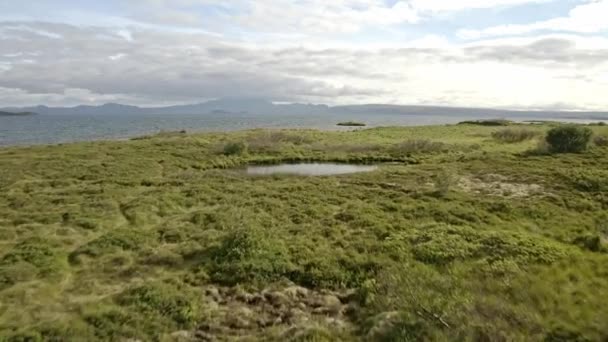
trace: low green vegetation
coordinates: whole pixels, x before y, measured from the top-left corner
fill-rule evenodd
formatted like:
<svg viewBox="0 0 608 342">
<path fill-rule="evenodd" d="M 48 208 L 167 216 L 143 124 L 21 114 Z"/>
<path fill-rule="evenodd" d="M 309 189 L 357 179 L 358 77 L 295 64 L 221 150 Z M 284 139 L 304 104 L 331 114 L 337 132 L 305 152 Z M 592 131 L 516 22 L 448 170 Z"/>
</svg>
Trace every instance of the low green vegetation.
<svg viewBox="0 0 608 342">
<path fill-rule="evenodd" d="M 198 134 L 166 133 L 124 141 L 89 142 L 50 146 L 0 148 L 0 341 L 238 341 L 600 341 L 608 339 L 608 260 L 608 147 L 597 139 L 608 135 L 608 126 L 588 126 L 596 140 L 578 153 L 563 153 L 561 148 L 537 154 L 539 144 L 546 141 L 558 124 L 512 125 L 508 127 L 471 124 L 446 126 L 373 128 L 353 131 L 269 130 Z M 250 164 L 274 164 L 289 162 L 335 162 L 379 165 L 375 172 L 321 177 L 276 176 L 250 177 L 241 168 Z M 573 130 L 588 135 L 581 125 Z"/>
<path fill-rule="evenodd" d="M 528 129 L 524 128 L 506 128 L 493 132 L 492 137 L 498 141 L 509 143 L 517 143 L 533 139 L 539 136 L 540 132 L 537 130 Z"/>
<path fill-rule="evenodd" d="M 339 126 L 356 127 L 362 127 L 366 126 L 366 124 L 361 122 L 349 121 L 345 122 L 341 122 L 336 125 Z"/>
</svg>

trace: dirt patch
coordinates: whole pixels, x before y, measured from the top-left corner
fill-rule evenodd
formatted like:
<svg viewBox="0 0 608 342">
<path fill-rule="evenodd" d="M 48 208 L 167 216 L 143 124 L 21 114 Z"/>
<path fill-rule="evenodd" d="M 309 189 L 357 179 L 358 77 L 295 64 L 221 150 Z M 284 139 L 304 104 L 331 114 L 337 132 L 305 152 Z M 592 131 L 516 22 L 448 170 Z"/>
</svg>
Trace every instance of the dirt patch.
<svg viewBox="0 0 608 342">
<path fill-rule="evenodd" d="M 211 341 L 265 339 L 289 340 L 301 338 L 310 334 L 315 331 L 328 331 L 341 333 L 350 332 L 355 329 L 348 317 L 355 309 L 354 291 L 337 292 L 329 291 L 315 291 L 294 285 L 280 288 L 270 288 L 257 292 L 249 292 L 239 288 L 226 288 L 211 286 L 206 287 L 202 305 L 207 309 L 207 315 L 194 332 L 176 332 L 172 337 L 179 341 Z"/>
<path fill-rule="evenodd" d="M 511 198 L 520 198 L 543 194 L 545 193 L 544 188 L 540 185 L 536 184 L 518 183 L 510 181 L 507 177 L 496 174 L 488 174 L 480 176 L 469 176 L 460 178 L 457 185 L 466 192 L 487 195 L 499 196 Z"/>
</svg>

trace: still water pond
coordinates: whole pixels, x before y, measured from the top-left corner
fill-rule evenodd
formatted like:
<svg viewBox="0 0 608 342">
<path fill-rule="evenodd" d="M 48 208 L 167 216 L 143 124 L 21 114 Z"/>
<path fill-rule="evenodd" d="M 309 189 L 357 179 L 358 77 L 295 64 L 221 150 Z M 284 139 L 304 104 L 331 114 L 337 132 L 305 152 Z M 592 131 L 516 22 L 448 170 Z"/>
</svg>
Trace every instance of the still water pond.
<svg viewBox="0 0 608 342">
<path fill-rule="evenodd" d="M 246 171 L 248 175 L 258 175 L 263 176 L 267 175 L 286 174 L 306 176 L 318 176 L 337 175 L 357 173 L 366 172 L 370 172 L 376 170 L 377 166 L 361 165 L 326 163 L 305 163 L 301 164 L 284 164 L 268 166 L 249 166 Z"/>
</svg>

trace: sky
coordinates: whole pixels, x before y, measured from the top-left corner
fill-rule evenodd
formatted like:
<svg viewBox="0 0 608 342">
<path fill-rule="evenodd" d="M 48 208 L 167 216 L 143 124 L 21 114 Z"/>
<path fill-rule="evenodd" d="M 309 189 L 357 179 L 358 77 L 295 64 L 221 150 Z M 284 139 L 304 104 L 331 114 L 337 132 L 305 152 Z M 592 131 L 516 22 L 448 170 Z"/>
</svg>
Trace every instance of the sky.
<svg viewBox="0 0 608 342">
<path fill-rule="evenodd" d="M 608 0 L 223 0 L 1 0 L 0 5 L 0 107 L 37 105 L 64 106 L 113 102 L 145 106 L 157 106 L 198 102 L 227 97 L 262 98 L 278 102 L 322 103 L 331 105 L 370 103 L 562 110 L 608 110 Z"/>
</svg>

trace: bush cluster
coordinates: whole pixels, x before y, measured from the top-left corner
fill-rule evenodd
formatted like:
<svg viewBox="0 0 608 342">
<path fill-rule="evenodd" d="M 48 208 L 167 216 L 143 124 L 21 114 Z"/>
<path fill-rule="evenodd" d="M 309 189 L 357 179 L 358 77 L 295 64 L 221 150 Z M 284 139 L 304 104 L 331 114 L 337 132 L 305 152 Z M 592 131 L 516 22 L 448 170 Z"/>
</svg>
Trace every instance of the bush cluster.
<svg viewBox="0 0 608 342">
<path fill-rule="evenodd" d="M 579 153 L 586 150 L 591 140 L 593 134 L 592 130 L 586 127 L 571 125 L 567 125 L 554 128 L 547 133 L 546 140 L 549 145 L 551 152 L 558 153 Z"/>
<path fill-rule="evenodd" d="M 227 144 L 226 144 L 223 149 L 223 154 L 228 156 L 237 155 L 241 155 L 246 153 L 248 148 L 247 144 L 243 142 L 232 142 Z"/>
</svg>

